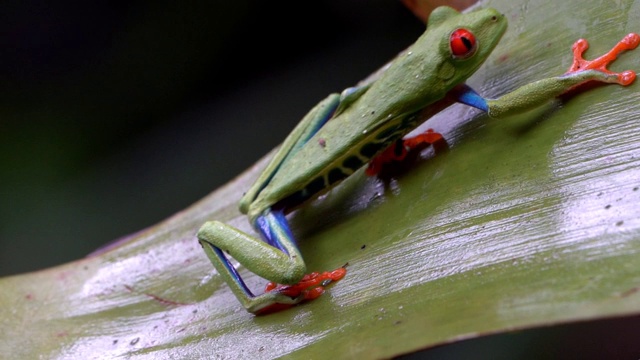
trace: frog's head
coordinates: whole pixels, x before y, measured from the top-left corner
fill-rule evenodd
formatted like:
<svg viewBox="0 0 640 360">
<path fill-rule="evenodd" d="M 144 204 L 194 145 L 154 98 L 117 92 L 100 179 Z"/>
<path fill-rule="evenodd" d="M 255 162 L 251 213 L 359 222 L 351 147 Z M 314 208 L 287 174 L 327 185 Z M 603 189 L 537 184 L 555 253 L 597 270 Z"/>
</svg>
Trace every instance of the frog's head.
<svg viewBox="0 0 640 360">
<path fill-rule="evenodd" d="M 436 33 L 433 38 L 440 42 L 437 45 L 442 62 L 438 70 L 437 76 L 446 83 L 453 85 L 463 82 L 477 70 L 492 52 L 506 30 L 507 24 L 506 17 L 494 9 L 488 8 L 466 13 L 461 13 L 449 7 L 439 7 L 433 11 L 428 20 L 428 29 Z"/>
</svg>

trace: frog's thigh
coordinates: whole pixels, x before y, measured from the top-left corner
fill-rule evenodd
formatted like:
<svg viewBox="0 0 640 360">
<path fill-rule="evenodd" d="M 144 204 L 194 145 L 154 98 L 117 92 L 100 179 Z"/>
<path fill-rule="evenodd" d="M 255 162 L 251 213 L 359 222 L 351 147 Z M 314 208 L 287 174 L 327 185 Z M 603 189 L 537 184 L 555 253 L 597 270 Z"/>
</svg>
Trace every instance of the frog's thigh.
<svg viewBox="0 0 640 360">
<path fill-rule="evenodd" d="M 198 232 L 199 241 L 204 241 L 222 250 L 230 255 L 250 271 L 268 280 L 283 284 L 293 284 L 299 281 L 304 275 L 306 269 L 300 254 L 296 251 L 290 256 L 281 250 L 224 223 L 217 221 L 211 221 L 204 224 Z M 282 242 L 293 243 L 292 239 L 277 239 Z"/>
</svg>

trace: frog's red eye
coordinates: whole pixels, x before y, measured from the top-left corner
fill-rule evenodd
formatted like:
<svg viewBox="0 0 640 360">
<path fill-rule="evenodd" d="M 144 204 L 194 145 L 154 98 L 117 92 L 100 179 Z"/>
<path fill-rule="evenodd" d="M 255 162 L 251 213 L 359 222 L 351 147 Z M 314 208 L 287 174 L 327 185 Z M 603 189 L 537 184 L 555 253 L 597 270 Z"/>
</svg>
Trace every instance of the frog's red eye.
<svg viewBox="0 0 640 360">
<path fill-rule="evenodd" d="M 450 41 L 450 46 L 452 54 L 455 58 L 467 58 L 474 54 L 477 48 L 477 44 L 475 36 L 469 31 L 461 28 L 456 30 L 451 34 Z"/>
</svg>

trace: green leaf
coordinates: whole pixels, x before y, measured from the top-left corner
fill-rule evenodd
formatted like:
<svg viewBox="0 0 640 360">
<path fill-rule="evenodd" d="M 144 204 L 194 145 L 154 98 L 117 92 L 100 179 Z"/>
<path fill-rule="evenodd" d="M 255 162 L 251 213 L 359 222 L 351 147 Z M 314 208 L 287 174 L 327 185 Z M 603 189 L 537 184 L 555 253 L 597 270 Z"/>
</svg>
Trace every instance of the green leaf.
<svg viewBox="0 0 640 360">
<path fill-rule="evenodd" d="M 349 262 L 347 277 L 330 288 L 320 299 L 274 315 L 255 317 L 245 312 L 216 274 L 198 244 L 194 234 L 207 219 L 220 219 L 249 232 L 251 227 L 236 209 L 236 203 L 265 164 L 265 159 L 228 184 L 172 218 L 129 237 L 107 252 L 42 271 L 0 279 L 0 350 L 14 358 L 204 358 L 271 358 L 390 357 L 462 338 L 566 322 L 640 314 L 640 148 L 638 82 L 626 88 L 614 85 L 598 87 L 546 108 L 508 119 L 490 120 L 465 106 L 453 106 L 426 125 L 445 135 L 451 151 L 433 156 L 429 153 L 410 170 L 385 182 L 359 173 L 291 215 L 293 227 L 310 270 L 329 270 Z M 500 9 L 509 19 L 510 29 L 492 56 L 468 83 L 482 94 L 495 97 L 537 79 L 564 73 L 571 63 L 571 44 L 581 36 L 593 44 L 586 57 L 595 59 L 630 31 L 639 31 L 640 3 L 636 1 L 570 3 L 566 2 L 494 0 L 482 3 Z M 640 69 L 638 50 L 624 55 L 611 67 L 615 70 Z M 266 282 L 241 269 L 251 287 L 258 289 Z"/>
</svg>

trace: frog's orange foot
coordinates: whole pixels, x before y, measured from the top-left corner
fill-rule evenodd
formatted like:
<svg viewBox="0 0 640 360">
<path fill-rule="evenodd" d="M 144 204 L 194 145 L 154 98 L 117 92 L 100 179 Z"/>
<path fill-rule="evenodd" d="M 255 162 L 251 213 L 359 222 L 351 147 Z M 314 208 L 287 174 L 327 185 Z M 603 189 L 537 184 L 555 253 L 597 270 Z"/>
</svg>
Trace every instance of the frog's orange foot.
<svg viewBox="0 0 640 360">
<path fill-rule="evenodd" d="M 605 74 L 610 75 L 611 82 L 614 82 L 624 86 L 631 84 L 636 79 L 636 73 L 629 70 L 619 73 L 613 72 L 607 69 L 607 66 L 616 59 L 618 55 L 624 51 L 635 49 L 640 43 L 640 35 L 634 33 L 630 33 L 614 46 L 610 51 L 594 60 L 588 61 L 583 58 L 583 54 L 589 46 L 588 42 L 584 39 L 580 39 L 575 42 L 572 48 L 574 56 L 573 64 L 566 74 L 588 70 L 596 70 Z"/>
<path fill-rule="evenodd" d="M 441 134 L 436 132 L 432 129 L 429 129 L 424 132 L 416 136 L 399 140 L 374 158 L 370 162 L 365 172 L 369 176 L 374 176 L 380 174 L 386 165 L 396 162 L 400 162 L 406 159 L 409 154 L 419 152 L 431 145 L 439 148 L 435 150 L 439 150 L 447 147 L 446 142 Z"/>
<path fill-rule="evenodd" d="M 346 274 L 346 265 L 333 271 L 320 273 L 314 272 L 305 275 L 298 284 L 290 285 L 285 285 L 272 282 L 268 283 L 265 288 L 265 292 L 277 292 L 293 299 L 299 298 L 301 302 L 313 300 L 317 298 L 323 294 L 327 286 L 342 279 Z M 282 304 L 276 303 L 261 310 L 258 314 L 267 314 L 287 309 L 297 304 Z"/>
</svg>

